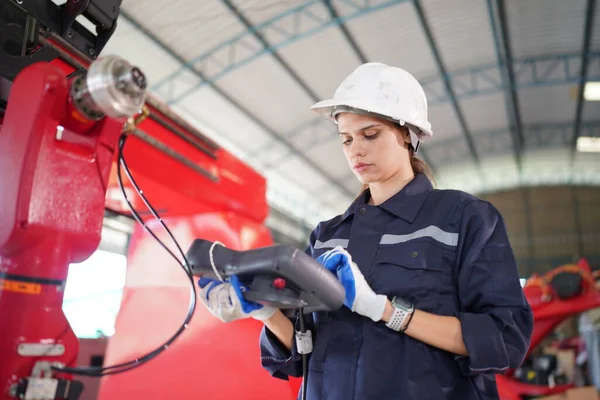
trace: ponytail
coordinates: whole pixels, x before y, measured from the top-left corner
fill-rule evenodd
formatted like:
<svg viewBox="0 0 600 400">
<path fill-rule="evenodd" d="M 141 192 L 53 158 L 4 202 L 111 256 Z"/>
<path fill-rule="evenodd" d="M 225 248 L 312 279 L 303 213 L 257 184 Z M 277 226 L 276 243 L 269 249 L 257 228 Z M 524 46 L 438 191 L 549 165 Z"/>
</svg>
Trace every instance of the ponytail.
<svg viewBox="0 0 600 400">
<path fill-rule="evenodd" d="M 433 186 L 437 186 L 430 167 L 423 161 L 415 156 L 412 146 L 410 148 L 410 162 L 412 170 L 415 175 L 419 174 L 423 174 L 432 182 Z"/>
</svg>

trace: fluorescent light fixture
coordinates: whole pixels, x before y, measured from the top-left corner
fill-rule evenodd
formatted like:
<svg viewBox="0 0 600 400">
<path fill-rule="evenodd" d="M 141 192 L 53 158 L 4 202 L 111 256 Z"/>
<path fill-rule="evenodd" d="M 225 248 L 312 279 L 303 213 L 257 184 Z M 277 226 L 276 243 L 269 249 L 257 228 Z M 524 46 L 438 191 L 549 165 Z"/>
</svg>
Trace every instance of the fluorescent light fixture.
<svg viewBox="0 0 600 400">
<path fill-rule="evenodd" d="M 600 152 L 600 137 L 579 137 L 577 141 L 577 151 L 582 152 Z"/>
<path fill-rule="evenodd" d="M 584 88 L 584 99 L 587 101 L 600 101 L 600 82 L 587 82 Z"/>
</svg>

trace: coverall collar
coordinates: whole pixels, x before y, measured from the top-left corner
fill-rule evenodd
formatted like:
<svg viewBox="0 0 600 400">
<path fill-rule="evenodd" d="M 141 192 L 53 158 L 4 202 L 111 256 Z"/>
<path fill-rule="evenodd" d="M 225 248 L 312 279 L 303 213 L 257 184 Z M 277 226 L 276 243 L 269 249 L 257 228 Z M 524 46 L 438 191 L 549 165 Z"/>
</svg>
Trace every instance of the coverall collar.
<svg viewBox="0 0 600 400">
<path fill-rule="evenodd" d="M 424 203 L 426 198 L 433 189 L 432 185 L 428 178 L 423 174 L 416 174 L 414 178 L 400 191 L 391 197 L 383 203 L 379 205 L 380 208 L 408 222 L 413 223 Z M 342 221 L 353 215 L 361 207 L 367 205 L 370 195 L 370 190 L 366 189 L 350 206 L 343 215 Z"/>
</svg>

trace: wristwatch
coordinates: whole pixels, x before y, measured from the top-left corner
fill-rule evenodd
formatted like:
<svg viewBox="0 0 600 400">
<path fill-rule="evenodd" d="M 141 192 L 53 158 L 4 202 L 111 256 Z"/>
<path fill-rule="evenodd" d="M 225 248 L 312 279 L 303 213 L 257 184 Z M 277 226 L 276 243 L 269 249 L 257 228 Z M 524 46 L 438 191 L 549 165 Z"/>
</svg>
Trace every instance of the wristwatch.
<svg viewBox="0 0 600 400">
<path fill-rule="evenodd" d="M 407 320 L 412 314 L 414 311 L 414 304 L 413 304 L 396 296 L 391 299 L 391 301 L 394 311 L 390 319 L 386 324 L 387 327 L 397 332 L 404 331 L 406 328 L 405 324 Z"/>
</svg>

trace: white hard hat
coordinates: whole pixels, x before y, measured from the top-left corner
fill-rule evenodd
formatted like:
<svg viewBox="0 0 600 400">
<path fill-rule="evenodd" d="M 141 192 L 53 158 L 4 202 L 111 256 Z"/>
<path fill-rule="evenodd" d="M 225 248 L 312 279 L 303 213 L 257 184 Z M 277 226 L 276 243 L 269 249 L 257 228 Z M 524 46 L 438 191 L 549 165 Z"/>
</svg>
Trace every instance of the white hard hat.
<svg viewBox="0 0 600 400">
<path fill-rule="evenodd" d="M 427 100 L 423 89 L 419 82 L 407 71 L 381 63 L 372 62 L 360 65 L 351 74 L 346 77 L 337 89 L 332 99 L 321 101 L 313 105 L 310 109 L 336 122 L 335 116 L 342 112 L 366 113 L 393 121 L 403 126 L 407 125 L 410 132 L 412 145 L 416 152 L 421 141 L 428 139 L 433 135 L 428 117 Z"/>
</svg>

